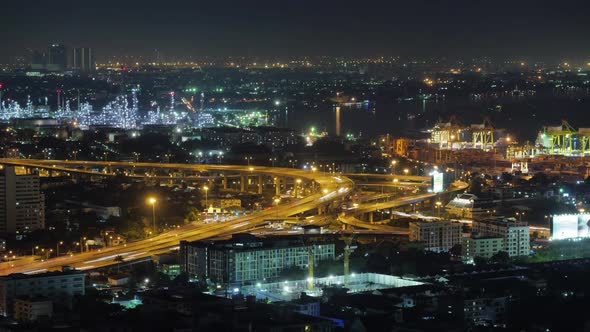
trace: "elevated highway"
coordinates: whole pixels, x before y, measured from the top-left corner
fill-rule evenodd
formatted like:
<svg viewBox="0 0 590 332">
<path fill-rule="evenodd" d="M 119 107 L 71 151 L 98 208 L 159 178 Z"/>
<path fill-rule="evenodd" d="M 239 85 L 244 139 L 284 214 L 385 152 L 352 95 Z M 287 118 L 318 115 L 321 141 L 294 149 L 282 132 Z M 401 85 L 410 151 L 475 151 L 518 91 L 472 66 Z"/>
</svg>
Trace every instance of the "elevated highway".
<svg viewBox="0 0 590 332">
<path fill-rule="evenodd" d="M 360 204 L 358 207 L 348 210 L 345 215 L 341 215 L 338 219 L 342 224 L 358 228 L 370 230 L 391 231 L 404 231 L 407 235 L 407 229 L 396 229 L 393 227 L 385 225 L 379 225 L 372 222 L 374 212 L 379 210 L 392 209 L 422 202 L 433 199 L 441 195 L 446 195 L 457 192 L 463 191 L 468 188 L 468 184 L 463 182 L 455 182 L 447 191 L 440 193 L 429 193 L 419 194 L 397 198 L 389 201 L 381 202 Z M 368 213 L 370 222 L 365 222 L 356 217 L 361 216 Z"/>
<path fill-rule="evenodd" d="M 355 183 L 348 176 L 287 168 L 235 165 L 137 163 L 129 162 L 5 159 L 0 159 L 0 164 L 98 176 L 113 176 L 113 170 L 122 169 L 132 174 L 134 170 L 171 171 L 184 173 L 184 177 L 198 179 L 222 179 L 224 187 L 227 187 L 227 177 L 239 177 L 242 191 L 248 190 L 245 186 L 253 176 L 257 181 L 256 186 L 261 193 L 264 183 L 263 178 L 274 180 L 278 196 L 289 178 L 294 184 L 298 180 L 312 184 L 314 191 L 306 197 L 246 216 L 240 217 L 227 222 L 211 224 L 187 225 L 151 238 L 130 243 L 124 245 L 41 261 L 19 260 L 10 262 L 0 263 L 0 275 L 15 273 L 39 273 L 56 270 L 66 265 L 82 270 L 90 270 L 117 264 L 116 258 L 120 256 L 125 261 L 144 260 L 153 255 L 167 252 L 177 247 L 182 240 L 191 241 L 227 236 L 234 233 L 245 232 L 261 226 L 270 220 L 291 217 L 312 210 L 317 210 L 319 215 L 323 214 L 331 204 L 345 197 L 353 190 Z M 379 203 L 362 204 L 357 209 L 350 211 L 348 216 L 342 215 L 338 218 L 340 222 L 356 228 L 366 229 L 369 234 L 407 235 L 407 229 L 366 223 L 354 216 L 364 213 L 389 208 L 394 208 L 433 198 L 437 194 L 419 194 Z M 430 181 L 427 177 L 361 174 L 362 178 L 391 181 L 395 178 L 414 184 L 421 184 Z M 445 193 L 466 189 L 467 184 L 458 184 Z M 152 176 L 138 175 L 138 178 L 148 179 Z M 360 232 L 347 230 L 343 232 Z"/>
<path fill-rule="evenodd" d="M 120 246 L 68 256 L 63 256 L 45 261 L 29 262 L 24 260 L 11 262 L 0 263 L 0 276 L 12 273 L 39 273 L 56 270 L 65 265 L 84 270 L 94 269 L 116 264 L 115 257 L 120 256 L 126 261 L 143 259 L 153 255 L 166 252 L 178 246 L 181 240 L 193 241 L 216 237 L 238 232 L 243 232 L 266 223 L 270 219 L 293 216 L 311 210 L 326 206 L 350 193 L 354 185 L 353 181 L 345 177 L 293 169 L 223 165 L 202 165 L 143 163 L 100 162 L 38 160 L 0 159 L 0 164 L 7 165 L 54 169 L 60 168 L 60 171 L 73 172 L 80 166 L 94 166 L 137 167 L 171 169 L 179 169 L 196 172 L 217 172 L 222 173 L 229 172 L 238 173 L 242 176 L 254 176 L 291 177 L 315 183 L 316 189 L 315 193 L 301 199 L 265 210 L 249 216 L 240 217 L 227 222 L 203 225 L 186 225 L 174 230 L 159 235 L 149 239 L 137 241 Z"/>
<path fill-rule="evenodd" d="M 384 202 L 370 203 L 362 204 L 358 206 L 358 208 L 354 209 L 352 213 L 357 214 L 365 213 L 385 209 L 396 208 L 413 204 L 434 198 L 443 195 L 463 191 L 468 188 L 468 184 L 463 182 L 455 182 L 447 191 L 440 193 L 430 193 L 418 194 L 399 198 Z"/>
<path fill-rule="evenodd" d="M 409 233 L 407 228 L 389 226 L 387 225 L 371 224 L 362 221 L 353 216 L 348 216 L 343 214 L 338 217 L 339 221 L 343 224 L 358 228 L 364 229 L 372 231 L 381 232 L 389 234 L 402 235 L 408 235 Z"/>
</svg>

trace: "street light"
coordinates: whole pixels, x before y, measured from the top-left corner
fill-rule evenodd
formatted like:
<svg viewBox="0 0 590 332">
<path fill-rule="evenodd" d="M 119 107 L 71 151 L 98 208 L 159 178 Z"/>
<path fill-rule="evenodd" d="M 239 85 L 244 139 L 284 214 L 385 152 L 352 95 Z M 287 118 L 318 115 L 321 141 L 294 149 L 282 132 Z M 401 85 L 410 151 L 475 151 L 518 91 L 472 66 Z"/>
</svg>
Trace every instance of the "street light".
<svg viewBox="0 0 590 332">
<path fill-rule="evenodd" d="M 157 201 L 155 197 L 152 197 L 148 198 L 148 205 L 149 203 L 152 207 L 152 218 L 154 233 L 156 229 L 156 223 L 155 210 L 155 206 Z"/>
<path fill-rule="evenodd" d="M 278 197 L 274 199 L 274 201 L 276 205 L 277 218 L 279 217 L 279 213 L 278 206 L 280 202 L 280 197 L 279 199 Z"/>
<path fill-rule="evenodd" d="M 206 202 L 206 208 L 208 208 L 208 192 L 209 188 L 208 186 L 204 186 L 203 189 L 205 192 L 206 200 L 205 204 Z"/>
<path fill-rule="evenodd" d="M 408 167 L 407 169 L 406 167 L 403 171 L 405 175 L 408 175 L 409 171 Z"/>
<path fill-rule="evenodd" d="M 392 169 L 392 174 L 395 175 L 395 169 L 397 162 L 397 160 L 393 160 L 391 161 Z"/>
<path fill-rule="evenodd" d="M 63 241 L 59 241 L 56 246 L 56 256 L 59 257 L 59 249 L 62 244 L 63 246 Z"/>
<path fill-rule="evenodd" d="M 88 245 L 87 244 L 86 239 L 87 241 L 87 237 L 81 237 L 80 240 L 80 251 L 81 253 L 84 252 L 84 246 Z M 86 248 L 86 251 L 88 251 L 88 248 Z"/>
<path fill-rule="evenodd" d="M 435 203 L 438 211 L 438 216 L 440 219 L 440 209 L 442 205 L 442 202 L 440 201 L 438 201 Z"/>
</svg>

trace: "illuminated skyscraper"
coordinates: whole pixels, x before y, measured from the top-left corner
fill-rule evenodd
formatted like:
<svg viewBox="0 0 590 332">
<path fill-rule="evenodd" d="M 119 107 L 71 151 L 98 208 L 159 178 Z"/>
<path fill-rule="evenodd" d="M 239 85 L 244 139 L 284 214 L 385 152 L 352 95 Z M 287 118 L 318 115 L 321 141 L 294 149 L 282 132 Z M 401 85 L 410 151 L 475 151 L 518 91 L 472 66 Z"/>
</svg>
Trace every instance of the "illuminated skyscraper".
<svg viewBox="0 0 590 332">
<path fill-rule="evenodd" d="M 72 53 L 72 69 L 77 70 L 83 72 L 89 72 L 95 70 L 95 65 L 94 52 L 92 48 L 82 47 L 73 48 Z"/>
</svg>

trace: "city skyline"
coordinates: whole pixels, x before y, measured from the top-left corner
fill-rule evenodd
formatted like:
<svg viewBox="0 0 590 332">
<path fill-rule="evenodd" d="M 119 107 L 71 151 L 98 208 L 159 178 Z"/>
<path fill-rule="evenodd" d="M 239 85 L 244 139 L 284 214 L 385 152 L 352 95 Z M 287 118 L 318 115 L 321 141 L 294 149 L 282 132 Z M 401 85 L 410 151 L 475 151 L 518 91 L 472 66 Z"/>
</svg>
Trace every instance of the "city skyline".
<svg viewBox="0 0 590 332">
<path fill-rule="evenodd" d="M 271 1 L 104 0 L 93 2 L 20 0 L 0 4 L 0 236 L 0 330 L 282 331 L 297 332 L 372 331 L 586 331 L 590 323 L 584 309 L 590 306 L 590 178 L 590 48 L 585 42 L 590 23 L 585 17 L 590 5 L 579 1 L 441 1 L 327 0 Z"/>
<path fill-rule="evenodd" d="M 163 9 L 161 4 L 153 1 L 129 1 L 124 3 L 105 1 L 81 8 L 73 1 L 34 4 L 31 0 L 4 4 L 0 16 L 0 38 L 8 42 L 0 52 L 0 57 L 7 58 L 26 54 L 27 49 L 45 48 L 48 43 L 61 43 L 74 47 L 91 47 L 100 50 L 100 56 L 140 55 L 151 58 L 157 51 L 163 56 L 230 55 L 261 56 L 310 55 L 408 55 L 464 57 L 469 56 L 532 56 L 553 58 L 570 57 L 582 58 L 590 54 L 590 48 L 579 42 L 590 27 L 582 15 L 590 5 L 576 1 L 542 4 L 528 0 L 515 3 L 504 1 L 491 3 L 460 1 L 452 4 L 422 1 L 407 3 L 391 3 L 380 1 L 369 1 L 360 8 L 358 3 L 347 1 L 300 2 L 289 4 L 266 1 L 249 4 L 233 1 L 206 4 L 183 1 L 170 1 Z M 14 31 L 19 31 L 19 38 L 14 38 Z"/>
</svg>

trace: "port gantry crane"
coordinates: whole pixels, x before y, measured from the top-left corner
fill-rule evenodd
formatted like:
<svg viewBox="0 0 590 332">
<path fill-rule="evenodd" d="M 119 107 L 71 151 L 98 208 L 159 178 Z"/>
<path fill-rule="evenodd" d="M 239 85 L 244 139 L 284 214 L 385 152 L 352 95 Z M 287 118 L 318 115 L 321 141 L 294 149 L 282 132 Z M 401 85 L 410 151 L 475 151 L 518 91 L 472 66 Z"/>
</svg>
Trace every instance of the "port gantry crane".
<svg viewBox="0 0 590 332">
<path fill-rule="evenodd" d="M 495 128 L 488 117 L 485 117 L 482 124 L 477 124 L 471 125 L 473 145 L 473 148 L 478 148 L 487 151 L 494 149 L 495 146 L 494 135 Z"/>
</svg>

